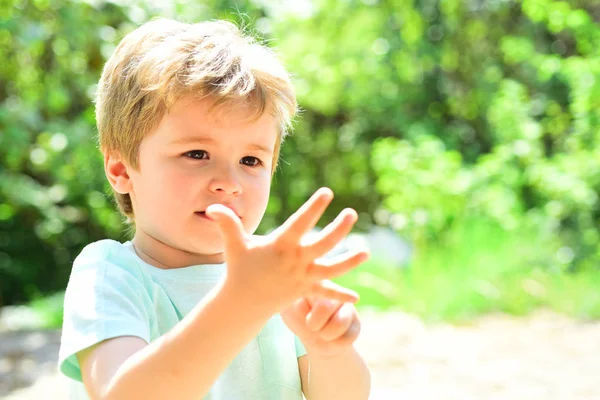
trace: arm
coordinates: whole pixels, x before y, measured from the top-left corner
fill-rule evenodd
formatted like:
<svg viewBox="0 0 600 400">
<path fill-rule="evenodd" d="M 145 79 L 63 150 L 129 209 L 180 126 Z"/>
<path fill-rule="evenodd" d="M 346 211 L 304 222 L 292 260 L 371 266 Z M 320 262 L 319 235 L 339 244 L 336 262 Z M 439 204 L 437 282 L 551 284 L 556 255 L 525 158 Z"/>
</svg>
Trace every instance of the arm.
<svg viewBox="0 0 600 400">
<path fill-rule="evenodd" d="M 130 399 L 134 398 L 155 399 L 172 398 L 177 387 L 177 399 L 195 399 L 202 398 L 225 368 L 243 348 L 260 330 L 272 314 L 270 308 L 257 306 L 233 291 L 224 283 L 208 295 L 178 324 L 169 332 L 148 345 L 141 338 L 127 337 L 120 337 L 103 342 L 79 353 L 78 358 L 81 366 L 84 383 L 91 399 Z M 232 313 L 233 308 L 239 312 Z"/>
<path fill-rule="evenodd" d="M 299 297 L 310 294 L 321 297 L 353 302 L 358 298 L 355 293 L 326 280 L 341 275 L 358 265 L 364 257 L 359 253 L 335 263 L 324 265 L 314 260 L 334 247 L 350 230 L 356 219 L 355 211 L 349 219 L 344 213 L 332 224 L 326 234 L 317 241 L 306 245 L 301 243 L 302 236 L 315 224 L 331 200 L 332 192 L 320 190 L 281 227 L 267 237 L 254 238 L 246 234 L 239 218 L 227 206 L 211 205 L 205 213 L 217 223 L 224 240 L 227 271 L 225 279 L 208 295 L 178 324 L 169 332 L 148 345 L 140 338 L 122 337 L 106 341 L 78 354 L 86 389 L 94 400 L 116 400 L 136 398 L 152 399 L 175 398 L 184 400 L 201 398 L 209 392 L 211 387 L 227 366 L 251 339 L 255 337 L 268 319 Z"/>
<path fill-rule="evenodd" d="M 352 347 L 348 352 L 330 357 L 322 357 L 307 355 L 299 358 L 299 364 L 301 375 L 303 392 L 308 400 L 327 399 L 331 400 L 338 399 L 350 400 L 355 399 L 368 399 L 370 391 L 371 380 L 369 371 L 363 359 Z"/>
<path fill-rule="evenodd" d="M 371 379 L 368 367 L 353 345 L 360 332 L 360 323 L 357 311 L 351 303 L 330 302 L 324 299 L 314 301 L 304 298 L 297 301 L 282 313 L 283 320 L 287 325 L 302 341 L 307 351 L 307 355 L 298 358 L 302 387 L 305 397 L 310 400 L 361 399 L 368 399 L 370 391 Z"/>
</svg>

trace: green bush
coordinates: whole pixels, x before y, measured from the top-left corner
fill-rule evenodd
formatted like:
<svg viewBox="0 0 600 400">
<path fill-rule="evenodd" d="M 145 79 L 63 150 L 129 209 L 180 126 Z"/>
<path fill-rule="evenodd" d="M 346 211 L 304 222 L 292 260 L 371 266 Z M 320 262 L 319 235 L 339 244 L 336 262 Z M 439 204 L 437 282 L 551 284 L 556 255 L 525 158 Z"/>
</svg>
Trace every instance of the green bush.
<svg viewBox="0 0 600 400">
<path fill-rule="evenodd" d="M 446 0 L 437 2 L 325 0 L 311 2 L 217 1 L 132 2 L 37 0 L 13 0 L 0 5 L 0 159 L 0 294 L 5 305 L 24 301 L 65 287 L 72 260 L 85 244 L 101 238 L 125 239 L 124 227 L 110 199 L 95 141 L 93 96 L 103 63 L 123 36 L 139 24 L 157 15 L 191 21 L 225 17 L 264 37 L 279 52 L 294 78 L 302 111 L 294 134 L 283 144 L 281 168 L 276 175 L 270 204 L 259 232 L 267 231 L 287 218 L 318 186 L 330 186 L 337 196 L 321 223 L 329 222 L 346 205 L 359 211 L 359 230 L 376 223 L 392 226 L 430 254 L 446 242 L 466 244 L 450 237 L 478 218 L 500 226 L 502 239 L 524 230 L 529 241 L 543 247 L 548 256 L 531 256 L 544 271 L 596 271 L 600 255 L 598 223 L 600 104 L 600 34 L 596 0 L 571 2 L 540 0 L 515 2 Z M 439 252 L 447 256 L 452 247 Z"/>
</svg>

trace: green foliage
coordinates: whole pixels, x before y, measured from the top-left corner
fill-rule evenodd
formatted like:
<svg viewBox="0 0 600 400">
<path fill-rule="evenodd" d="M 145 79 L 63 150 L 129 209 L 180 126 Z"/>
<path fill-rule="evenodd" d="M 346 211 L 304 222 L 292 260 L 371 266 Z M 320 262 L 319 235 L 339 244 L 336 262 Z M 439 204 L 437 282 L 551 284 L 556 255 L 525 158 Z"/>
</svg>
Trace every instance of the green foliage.
<svg viewBox="0 0 600 400">
<path fill-rule="evenodd" d="M 61 328 L 63 316 L 64 292 L 58 292 L 48 296 L 36 298 L 29 303 L 28 307 L 34 314 L 38 316 L 38 321 L 37 328 Z"/>
<path fill-rule="evenodd" d="M 375 223 L 392 226 L 415 244 L 417 256 L 404 280 L 428 293 L 431 303 L 443 308 L 443 297 L 435 297 L 436 290 L 450 291 L 442 282 L 427 289 L 428 276 L 438 276 L 444 258 L 458 257 L 463 269 L 455 280 L 458 298 L 447 307 L 471 306 L 486 309 L 468 289 L 471 280 L 506 278 L 506 295 L 520 296 L 511 284 L 524 276 L 514 271 L 540 271 L 549 282 L 582 282 L 579 277 L 595 272 L 600 259 L 598 194 L 600 187 L 600 10 L 594 0 L 565 2 L 546 0 L 496 1 L 315 0 L 310 2 L 228 1 L 118 2 L 106 1 L 15 0 L 0 4 L 0 159 L 0 295 L 6 305 L 64 288 L 73 258 L 87 242 L 106 237 L 125 239 L 124 227 L 110 199 L 95 141 L 93 96 L 103 63 L 123 36 L 139 24 L 157 15 L 191 21 L 221 18 L 232 20 L 260 35 L 277 50 L 293 75 L 303 112 L 292 135 L 283 146 L 281 167 L 275 177 L 272 199 L 259 232 L 267 231 L 283 221 L 319 186 L 330 186 L 337 196 L 322 222 L 329 222 L 343 207 L 354 207 L 359 213 L 359 230 Z M 488 266 L 482 279 L 478 260 L 497 253 L 516 253 L 514 238 L 530 245 L 532 251 Z M 477 228 L 472 221 L 483 221 L 494 228 Z M 564 277 L 562 270 L 580 274 Z M 378 283 L 376 275 L 364 279 Z M 565 283 L 565 294 L 573 288 Z"/>
<path fill-rule="evenodd" d="M 419 315 L 431 321 L 465 322 L 483 314 L 494 312 L 524 315 L 537 308 L 544 307 L 582 319 L 600 319 L 600 295 L 596 289 L 600 281 L 600 270 L 581 271 L 577 274 L 565 275 L 561 269 L 551 267 L 557 263 L 554 254 L 547 251 L 555 245 L 556 238 L 540 236 L 535 226 L 508 231 L 496 221 L 481 217 L 464 219 L 445 232 L 444 240 L 421 247 L 408 267 L 403 269 L 392 268 L 381 260 L 374 259 L 336 281 L 341 284 L 357 290 L 361 295 L 359 307 L 382 310 L 397 309 Z"/>
<path fill-rule="evenodd" d="M 235 11 L 231 4 L 216 2 L 200 6 L 185 2 L 171 3 L 154 8 L 141 2 L 118 5 L 112 2 L 69 2 L 56 0 L 30 1 L 6 1 L 0 5 L 0 90 L 0 304 L 11 304 L 24 301 L 63 288 L 66 284 L 73 259 L 86 244 L 102 238 L 126 239 L 125 227 L 109 195 L 110 191 L 102 167 L 102 158 L 97 149 L 93 98 L 102 67 L 120 39 L 139 24 L 156 15 L 169 16 L 184 15 L 192 21 L 218 17 L 220 12 Z M 252 17 L 238 9 L 236 14 L 239 19 Z M 249 6 L 247 12 L 256 9 Z"/>
<path fill-rule="evenodd" d="M 103 176 L 99 168 L 101 160 L 94 140 L 93 91 L 108 48 L 103 38 L 115 30 L 110 24 L 118 25 L 125 21 L 124 14 L 116 7 L 106 4 L 100 13 L 89 4 L 77 3 L 68 7 L 56 1 L 2 3 L 0 28 L 0 56 L 3 60 L 0 70 L 0 273 L 0 294 L 6 304 L 20 301 L 64 286 L 70 269 L 70 262 L 86 241 L 119 232 L 120 222 L 105 197 Z"/>
<path fill-rule="evenodd" d="M 453 9 L 452 16 L 462 19 L 465 32 L 472 29 L 479 42 L 472 44 L 475 50 L 463 56 L 465 60 L 496 42 L 500 45 L 492 51 L 498 57 L 489 57 L 478 66 L 445 68 L 442 55 L 442 73 L 437 76 L 438 87 L 454 88 L 450 93 L 431 92 L 430 105 L 437 97 L 442 120 L 450 122 L 440 129 L 431 129 L 439 114 L 423 115 L 417 129 L 410 128 L 403 139 L 376 139 L 372 163 L 378 177 L 377 186 L 384 198 L 383 205 L 411 238 L 419 240 L 425 231 L 429 240 L 447 232 L 449 224 L 467 217 L 480 215 L 493 218 L 509 230 L 521 225 L 535 222 L 540 228 L 539 235 L 558 235 L 561 239 L 551 251 L 561 251 L 563 263 L 572 269 L 595 268 L 599 261 L 598 200 L 600 165 L 598 150 L 600 127 L 600 52 L 587 43 L 600 43 L 600 29 L 585 9 L 575 9 L 563 2 L 524 1 L 521 8 L 516 6 L 481 10 L 475 13 L 479 18 L 474 21 L 467 21 L 470 11 Z M 518 18 L 519 24 L 498 32 L 476 24 L 493 18 L 504 20 Z M 449 35 L 441 39 L 443 48 L 458 48 L 461 34 L 448 29 Z M 473 128 L 462 133 L 452 127 L 457 124 Z"/>
</svg>

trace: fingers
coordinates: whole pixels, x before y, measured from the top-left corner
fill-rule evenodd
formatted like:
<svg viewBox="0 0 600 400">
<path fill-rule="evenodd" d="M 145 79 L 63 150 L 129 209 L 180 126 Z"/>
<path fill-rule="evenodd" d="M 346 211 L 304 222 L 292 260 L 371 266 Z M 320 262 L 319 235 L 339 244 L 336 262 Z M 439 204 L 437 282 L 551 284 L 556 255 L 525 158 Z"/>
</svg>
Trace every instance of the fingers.
<svg viewBox="0 0 600 400">
<path fill-rule="evenodd" d="M 351 323 L 349 327 L 344 333 L 341 337 L 337 337 L 334 342 L 329 343 L 335 343 L 336 346 L 344 347 L 349 345 L 353 343 L 359 335 L 361 330 L 361 325 L 359 319 L 354 319 Z"/>
<path fill-rule="evenodd" d="M 352 324 L 358 320 L 355 309 L 351 303 L 344 303 L 331 315 L 329 319 L 322 323 L 322 326 L 318 329 L 319 335 L 323 340 L 330 341 L 337 339 L 345 335 L 349 331 Z"/>
<path fill-rule="evenodd" d="M 316 240 L 312 243 L 305 246 L 306 250 L 312 259 L 322 256 L 332 249 L 343 239 L 349 234 L 358 217 L 355 210 L 349 208 L 343 210 L 336 218 L 334 221 L 325 227 Z"/>
<path fill-rule="evenodd" d="M 305 323 L 307 315 L 311 310 L 310 304 L 305 297 L 302 297 L 297 300 L 288 308 L 281 312 L 281 316 L 288 327 L 294 332 L 300 336 L 304 335 L 308 333 Z"/>
<path fill-rule="evenodd" d="M 343 303 L 337 301 L 333 301 L 328 299 L 317 299 L 314 303 L 310 311 L 306 317 L 306 324 L 308 328 L 314 332 L 320 331 L 334 315 L 338 309 L 340 309 Z"/>
<path fill-rule="evenodd" d="M 287 242 L 300 242 L 301 236 L 314 227 L 333 198 L 333 192 L 328 188 L 320 188 L 291 216 L 281 226 L 278 230 L 283 240 Z"/>
<path fill-rule="evenodd" d="M 306 318 L 307 314 L 311 311 L 311 304 L 307 298 L 303 297 L 301 297 L 293 303 L 292 308 L 295 313 L 304 318 Z"/>
<path fill-rule="evenodd" d="M 241 247 L 244 241 L 245 231 L 240 219 L 231 209 L 221 204 L 213 204 L 208 207 L 205 212 L 207 216 L 216 222 L 223 236 L 223 239 L 227 248 L 237 248 Z"/>
<path fill-rule="evenodd" d="M 332 279 L 343 275 L 366 261 L 371 255 L 366 251 L 360 251 L 355 253 L 346 253 L 329 260 L 315 261 L 310 268 L 309 272 L 313 277 L 316 280 Z"/>
<path fill-rule="evenodd" d="M 336 300 L 340 302 L 344 302 L 355 303 L 359 301 L 359 295 L 355 292 L 349 289 L 343 287 L 330 281 L 326 280 L 322 280 L 322 281 L 315 283 L 310 292 L 310 296 L 327 298 L 332 300 Z"/>
</svg>

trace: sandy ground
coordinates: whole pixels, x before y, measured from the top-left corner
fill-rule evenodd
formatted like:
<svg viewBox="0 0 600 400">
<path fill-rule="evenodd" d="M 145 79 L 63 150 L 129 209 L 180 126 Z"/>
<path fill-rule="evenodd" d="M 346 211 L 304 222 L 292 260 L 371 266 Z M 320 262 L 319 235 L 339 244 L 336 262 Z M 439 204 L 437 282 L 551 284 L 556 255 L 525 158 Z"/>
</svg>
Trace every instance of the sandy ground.
<svg viewBox="0 0 600 400">
<path fill-rule="evenodd" d="M 363 331 L 357 345 L 371 368 L 373 379 L 372 399 L 379 400 L 405 399 L 410 400 L 446 399 L 509 400 L 600 400 L 600 322 L 579 322 L 554 313 L 541 311 L 524 319 L 501 315 L 490 315 L 465 326 L 439 325 L 425 325 L 417 318 L 401 313 L 363 313 Z M 56 331 L 46 332 L 0 332 L 0 398 L 10 400 L 67 399 L 65 381 L 55 373 L 55 362 L 60 334 Z"/>
</svg>

